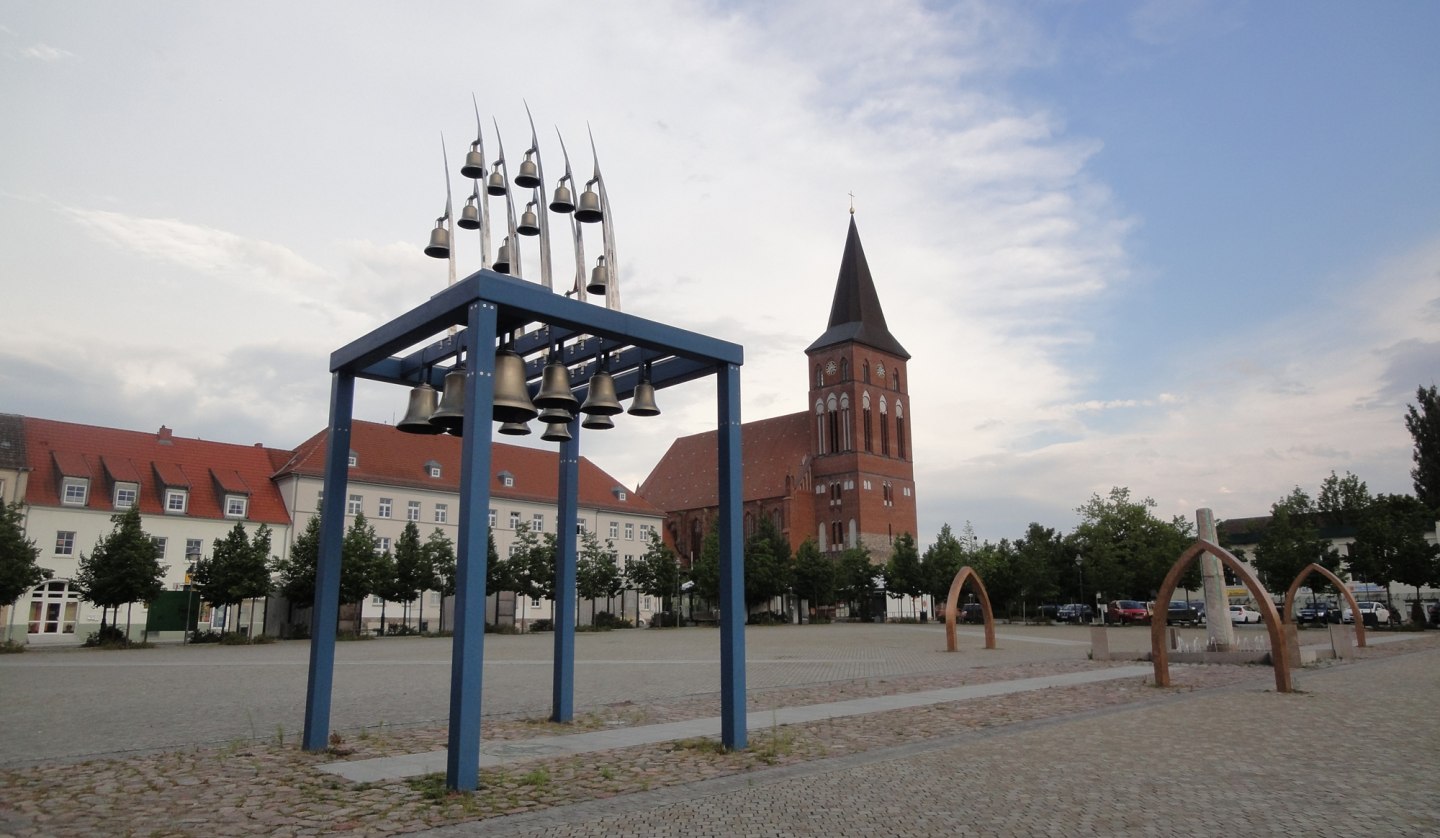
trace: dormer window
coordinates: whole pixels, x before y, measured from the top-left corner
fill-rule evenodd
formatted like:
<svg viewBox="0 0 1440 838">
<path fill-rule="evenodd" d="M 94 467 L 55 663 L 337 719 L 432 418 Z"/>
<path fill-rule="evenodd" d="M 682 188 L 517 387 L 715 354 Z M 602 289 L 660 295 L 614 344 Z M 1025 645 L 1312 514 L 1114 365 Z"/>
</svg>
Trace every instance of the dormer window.
<svg viewBox="0 0 1440 838">
<path fill-rule="evenodd" d="M 165 492 L 165 512 L 168 514 L 183 514 L 187 511 L 188 505 L 188 491 L 184 489 L 172 488 L 167 488 Z"/>
<path fill-rule="evenodd" d="M 88 497 L 88 479 L 84 478 L 67 477 L 62 480 L 62 503 L 66 505 L 81 506 L 85 505 Z"/>
<path fill-rule="evenodd" d="M 437 479 L 441 478 L 442 470 L 440 465 L 437 461 L 431 460 L 426 463 L 424 467 L 426 473 L 430 478 Z"/>
<path fill-rule="evenodd" d="M 116 510 L 127 510 L 135 505 L 138 495 L 138 486 L 133 483 L 116 483 L 114 492 L 113 505 Z"/>
<path fill-rule="evenodd" d="M 627 492 L 624 487 L 617 486 L 612 488 L 612 493 L 618 501 L 623 502 L 627 500 Z"/>
<path fill-rule="evenodd" d="M 502 471 L 496 476 L 501 486 L 508 487 L 514 487 L 514 474 L 507 471 Z"/>
<path fill-rule="evenodd" d="M 243 495 L 225 495 L 224 502 L 225 516 L 228 518 L 243 519 L 247 516 L 248 508 L 248 498 Z"/>
<path fill-rule="evenodd" d="M 348 456 L 348 467 L 353 468 L 357 466 L 358 462 L 358 455 L 354 450 L 350 450 Z"/>
</svg>

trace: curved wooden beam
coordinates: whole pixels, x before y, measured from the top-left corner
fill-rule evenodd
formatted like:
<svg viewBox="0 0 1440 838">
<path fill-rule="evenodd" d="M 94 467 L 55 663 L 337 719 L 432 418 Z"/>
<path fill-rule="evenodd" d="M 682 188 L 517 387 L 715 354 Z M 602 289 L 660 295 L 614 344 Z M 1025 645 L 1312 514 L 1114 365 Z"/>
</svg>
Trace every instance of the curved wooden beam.
<svg viewBox="0 0 1440 838">
<path fill-rule="evenodd" d="M 1284 639 L 1280 615 L 1271 598 L 1258 579 L 1237 557 L 1218 545 L 1203 539 L 1198 539 L 1181 554 L 1166 576 L 1156 597 L 1156 604 L 1167 607 L 1182 575 L 1201 553 L 1209 553 L 1215 556 L 1239 578 L 1255 599 L 1269 636 L 1277 692 L 1288 693 L 1293 691 L 1290 674 L 1290 664 Z M 1152 657 L 1157 687 L 1170 686 L 1165 620 L 1151 620 Z"/>
<path fill-rule="evenodd" d="M 1357 647 L 1366 648 L 1366 640 L 1358 602 L 1343 581 L 1331 571 L 1317 563 L 1310 563 L 1298 574 L 1287 591 L 1283 607 L 1282 617 L 1284 623 L 1289 624 L 1294 622 L 1294 603 L 1296 594 L 1303 581 L 1311 574 L 1317 572 L 1332 582 L 1345 598 L 1356 618 L 1355 624 Z"/>
<path fill-rule="evenodd" d="M 984 619 L 985 649 L 996 649 L 993 614 L 987 591 L 978 573 L 968 565 L 961 568 L 953 580 L 947 597 L 946 612 L 946 630 L 947 652 L 953 652 L 958 650 L 958 638 L 956 628 L 956 619 L 959 595 L 966 581 L 972 581 L 979 594 Z"/>
</svg>

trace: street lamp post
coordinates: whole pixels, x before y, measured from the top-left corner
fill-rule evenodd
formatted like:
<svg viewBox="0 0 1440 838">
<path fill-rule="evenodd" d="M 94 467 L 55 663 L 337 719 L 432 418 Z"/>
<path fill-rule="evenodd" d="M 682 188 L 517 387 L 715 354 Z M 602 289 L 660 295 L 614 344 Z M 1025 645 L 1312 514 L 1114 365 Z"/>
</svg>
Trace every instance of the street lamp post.
<svg viewBox="0 0 1440 838">
<path fill-rule="evenodd" d="M 1079 623 L 1086 605 L 1083 586 L 1083 556 L 1077 553 L 1075 557 L 1075 564 L 1079 581 L 1079 594 L 1077 604 L 1079 611 L 1076 616 L 1076 622 Z"/>
<path fill-rule="evenodd" d="M 190 642 L 193 629 L 191 622 L 193 611 L 193 576 L 196 570 L 196 565 L 199 559 L 199 549 L 189 549 L 187 553 L 186 587 L 187 595 L 187 604 L 184 622 L 185 628 L 182 637 L 182 644 Z"/>
</svg>

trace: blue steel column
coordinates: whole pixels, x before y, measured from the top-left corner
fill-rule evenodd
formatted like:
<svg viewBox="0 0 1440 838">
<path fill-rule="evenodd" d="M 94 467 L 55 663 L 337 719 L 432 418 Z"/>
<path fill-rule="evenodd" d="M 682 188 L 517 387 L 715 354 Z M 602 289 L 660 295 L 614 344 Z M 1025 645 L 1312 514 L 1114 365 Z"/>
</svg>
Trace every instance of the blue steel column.
<svg viewBox="0 0 1440 838">
<path fill-rule="evenodd" d="M 742 484 L 739 365 L 728 364 L 718 368 L 718 435 L 720 591 L 722 742 L 730 751 L 747 747 L 744 631 L 746 620 L 741 529 L 742 501 Z"/>
<path fill-rule="evenodd" d="M 311 622 L 311 642 L 303 746 L 308 751 L 321 751 L 328 747 L 341 567 L 341 551 L 344 528 L 344 506 L 347 484 L 354 388 L 354 375 L 347 372 L 334 372 L 332 379 L 331 405 L 325 467 L 320 539 Z"/>
<path fill-rule="evenodd" d="M 561 443 L 559 457 L 557 526 L 555 570 L 555 613 L 551 720 L 555 722 L 570 722 L 573 718 L 575 631 L 577 556 L 577 525 L 580 422 L 578 416 L 569 425 L 571 438 Z"/>
<path fill-rule="evenodd" d="M 491 437 L 494 384 L 494 343 L 498 316 L 493 303 L 473 302 L 469 305 L 466 356 L 466 380 L 460 488 L 454 632 L 452 654 L 446 785 L 454 791 L 474 791 L 478 786 L 487 552 L 489 532 L 489 475 L 491 468 Z"/>
</svg>

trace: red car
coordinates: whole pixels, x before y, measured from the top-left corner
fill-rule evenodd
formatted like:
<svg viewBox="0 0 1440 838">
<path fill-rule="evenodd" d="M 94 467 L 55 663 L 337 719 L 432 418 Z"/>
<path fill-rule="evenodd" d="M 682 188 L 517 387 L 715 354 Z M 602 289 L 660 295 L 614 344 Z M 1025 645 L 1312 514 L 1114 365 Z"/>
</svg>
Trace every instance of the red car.
<svg viewBox="0 0 1440 838">
<path fill-rule="evenodd" d="M 1145 602 L 1129 600 L 1116 600 L 1108 603 L 1106 614 L 1106 623 L 1111 624 L 1130 625 L 1128 624 L 1148 624 L 1150 620 L 1150 611 L 1148 606 Z"/>
</svg>

